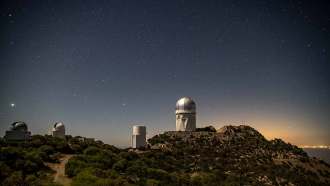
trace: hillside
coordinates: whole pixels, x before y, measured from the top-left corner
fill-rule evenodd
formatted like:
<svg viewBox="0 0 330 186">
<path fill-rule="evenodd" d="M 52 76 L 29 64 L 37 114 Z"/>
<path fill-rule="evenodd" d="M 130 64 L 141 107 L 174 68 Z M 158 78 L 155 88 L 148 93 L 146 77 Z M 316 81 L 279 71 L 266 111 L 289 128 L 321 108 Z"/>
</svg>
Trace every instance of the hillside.
<svg viewBox="0 0 330 186">
<path fill-rule="evenodd" d="M 30 141 L 14 142 L 8 142 L 1 138 L 0 139 L 0 186 L 12 186 L 19 185 L 30 186 L 52 185 L 56 186 L 60 183 L 67 183 L 68 179 L 64 180 L 64 166 L 63 161 L 65 162 L 73 154 L 77 155 L 83 153 L 85 149 L 91 146 L 104 149 L 118 149 L 112 146 L 104 144 L 100 141 L 96 141 L 92 139 L 85 138 L 78 136 L 74 137 L 70 136 L 66 136 L 66 139 L 57 138 L 50 136 L 34 135 Z"/>
<path fill-rule="evenodd" d="M 65 175 L 70 178 L 71 185 L 84 185 L 89 186 L 98 185 L 102 186 L 113 185 L 147 185 L 154 186 L 159 185 L 198 186 L 205 185 L 209 186 L 216 185 L 311 185 L 330 185 L 330 165 L 320 160 L 308 157 L 303 150 L 293 145 L 286 143 L 279 139 L 267 140 L 256 130 L 248 126 L 225 126 L 217 131 L 212 127 L 201 128 L 194 132 L 178 132 L 170 131 L 155 136 L 148 140 L 149 144 L 147 148 L 139 149 L 119 149 L 113 146 L 91 139 L 69 136 L 65 139 L 60 139 L 47 136 L 33 136 L 32 140 L 28 142 L 10 144 L 1 140 L 0 169 L 0 185 L 61 185 L 56 176 L 63 175 L 63 164 L 56 165 L 56 162 L 60 162 L 62 156 L 71 157 L 65 154 L 74 154 L 65 165 Z M 52 169 L 56 170 L 61 167 L 56 174 Z"/>
<path fill-rule="evenodd" d="M 206 173 L 214 177 L 213 183 L 218 182 L 214 185 L 225 185 L 224 182 L 247 185 L 330 185 L 330 166 L 323 161 L 313 158 L 309 158 L 305 152 L 296 146 L 286 143 L 279 139 L 268 141 L 256 130 L 248 126 L 226 126 L 214 132 L 165 132 L 164 134 L 158 135 L 150 139 L 151 149 L 158 149 L 170 154 L 175 157 L 177 162 L 181 162 L 184 166 L 184 172 L 190 173 L 190 177 Z"/>
</svg>

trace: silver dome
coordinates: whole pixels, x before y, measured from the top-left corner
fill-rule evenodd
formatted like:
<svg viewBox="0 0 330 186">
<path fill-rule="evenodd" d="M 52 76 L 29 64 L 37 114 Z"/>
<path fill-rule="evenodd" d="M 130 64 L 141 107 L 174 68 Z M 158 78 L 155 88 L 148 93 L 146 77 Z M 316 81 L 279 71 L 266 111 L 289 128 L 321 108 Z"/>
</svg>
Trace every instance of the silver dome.
<svg viewBox="0 0 330 186">
<path fill-rule="evenodd" d="M 12 125 L 11 130 L 15 130 L 26 131 L 28 130 L 27 124 L 23 122 L 19 121 L 18 122 L 14 122 Z"/>
<path fill-rule="evenodd" d="M 186 112 L 187 113 L 195 113 L 196 111 L 196 105 L 195 103 L 191 98 L 187 97 L 182 97 L 184 98 L 179 99 L 176 104 L 176 113 L 182 113 Z"/>
</svg>

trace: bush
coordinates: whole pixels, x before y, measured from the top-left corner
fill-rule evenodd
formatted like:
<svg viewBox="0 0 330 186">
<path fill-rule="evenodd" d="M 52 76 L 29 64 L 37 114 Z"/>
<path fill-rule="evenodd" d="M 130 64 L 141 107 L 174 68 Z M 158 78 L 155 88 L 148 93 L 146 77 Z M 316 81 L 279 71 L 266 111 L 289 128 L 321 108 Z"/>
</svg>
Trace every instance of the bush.
<svg viewBox="0 0 330 186">
<path fill-rule="evenodd" d="M 7 165 L 3 162 L 0 162 L 0 183 L 6 178 L 11 175 L 12 171 L 12 169 Z"/>
<path fill-rule="evenodd" d="M 216 132 L 216 129 L 212 126 L 206 126 L 208 127 L 200 128 L 196 128 L 196 132 L 202 132 L 200 131 L 209 132 Z"/>
<path fill-rule="evenodd" d="M 24 181 L 23 176 L 21 171 L 17 171 L 15 172 L 14 172 L 8 177 L 3 181 L 2 185 L 5 186 L 13 186 L 24 185 Z"/>
<path fill-rule="evenodd" d="M 146 172 L 147 172 L 146 176 L 149 176 L 147 177 L 152 178 L 158 180 L 169 180 L 170 178 L 170 176 L 167 171 L 160 169 L 151 168 L 147 168 Z"/>
<path fill-rule="evenodd" d="M 126 170 L 127 172 L 127 174 L 131 175 L 135 175 L 139 177 L 147 177 L 147 166 L 144 162 L 140 160 L 135 160 L 137 161 L 134 161 L 130 164 Z"/>
<path fill-rule="evenodd" d="M 122 159 L 118 161 L 112 166 L 113 169 L 119 172 L 124 172 L 126 169 L 128 163 L 126 159 Z"/>
<path fill-rule="evenodd" d="M 87 148 L 86 148 L 83 153 L 86 155 L 95 155 L 101 152 L 101 149 L 98 148 L 94 146 L 92 146 Z"/>
<path fill-rule="evenodd" d="M 96 184 L 99 179 L 100 178 L 98 178 L 92 174 L 93 170 L 89 169 L 85 169 L 77 174 L 75 178 L 73 179 L 72 186 L 91 186 L 96 185 Z"/>
<path fill-rule="evenodd" d="M 160 184 L 160 182 L 154 179 L 147 179 L 146 182 L 146 184 L 144 185 L 149 186 L 159 186 Z"/>
<path fill-rule="evenodd" d="M 75 158 L 71 158 L 65 166 L 65 174 L 69 177 L 73 177 L 75 176 L 80 172 L 87 167 L 89 166 L 84 162 L 80 160 L 79 161 L 77 157 L 73 157 Z"/>
<path fill-rule="evenodd" d="M 47 145 L 43 145 L 38 148 L 39 151 L 44 153 L 48 155 L 54 154 L 55 153 L 55 149 L 51 146 Z"/>
</svg>

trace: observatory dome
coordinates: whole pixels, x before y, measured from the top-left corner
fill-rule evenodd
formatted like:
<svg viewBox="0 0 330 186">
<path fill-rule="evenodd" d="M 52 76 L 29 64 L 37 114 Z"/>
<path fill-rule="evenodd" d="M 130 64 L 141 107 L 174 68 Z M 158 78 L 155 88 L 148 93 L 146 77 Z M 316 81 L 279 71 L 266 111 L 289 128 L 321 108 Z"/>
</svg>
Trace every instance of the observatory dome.
<svg viewBox="0 0 330 186">
<path fill-rule="evenodd" d="M 65 127 L 63 123 L 61 122 L 56 122 L 53 127 L 52 130 L 52 135 L 55 137 L 65 138 Z"/>
<path fill-rule="evenodd" d="M 195 113 L 196 111 L 196 106 L 195 102 L 190 98 L 188 97 L 184 97 L 180 99 L 179 99 L 176 104 L 176 113 Z"/>
<path fill-rule="evenodd" d="M 27 131 L 28 129 L 27 124 L 23 122 L 19 121 L 18 122 L 14 122 L 12 125 L 11 130 L 12 130 L 19 131 L 17 130 L 22 131 Z"/>
<path fill-rule="evenodd" d="M 31 132 L 29 131 L 28 130 L 27 124 L 21 121 L 17 121 L 17 122 L 12 123 L 10 128 L 6 133 L 4 137 L 4 139 L 9 140 L 17 141 L 18 140 L 29 140 L 31 137 Z"/>
<path fill-rule="evenodd" d="M 65 127 L 63 123 L 61 122 L 56 122 L 54 125 L 53 131 L 54 130 L 61 130 L 65 129 Z"/>
</svg>

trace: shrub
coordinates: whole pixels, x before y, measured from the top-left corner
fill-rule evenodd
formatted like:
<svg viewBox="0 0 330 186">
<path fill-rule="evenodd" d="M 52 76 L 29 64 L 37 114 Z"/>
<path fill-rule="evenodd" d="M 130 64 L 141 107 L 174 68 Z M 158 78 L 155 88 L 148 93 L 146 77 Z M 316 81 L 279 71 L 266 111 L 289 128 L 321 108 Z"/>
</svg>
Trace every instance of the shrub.
<svg viewBox="0 0 330 186">
<path fill-rule="evenodd" d="M 98 148 L 94 146 L 92 146 L 87 148 L 86 148 L 83 153 L 86 155 L 95 155 L 101 152 L 101 149 Z"/>
<path fill-rule="evenodd" d="M 24 181 L 23 176 L 21 171 L 17 171 L 15 172 L 14 172 L 8 177 L 3 181 L 2 185 L 5 186 L 13 186 L 24 185 Z"/>
<path fill-rule="evenodd" d="M 122 159 L 113 164 L 112 169 L 113 169 L 119 172 L 124 172 L 126 169 L 128 163 L 126 159 Z"/>
<path fill-rule="evenodd" d="M 79 160 L 75 157 L 73 158 L 71 158 L 65 166 L 65 174 L 69 177 L 73 177 L 75 176 L 85 168 L 89 165 L 84 162 L 80 160 Z"/>
<path fill-rule="evenodd" d="M 200 131 L 211 132 L 216 132 L 216 129 L 212 126 L 206 126 L 208 127 L 200 128 L 196 128 L 196 132 L 202 132 Z"/>
</svg>

